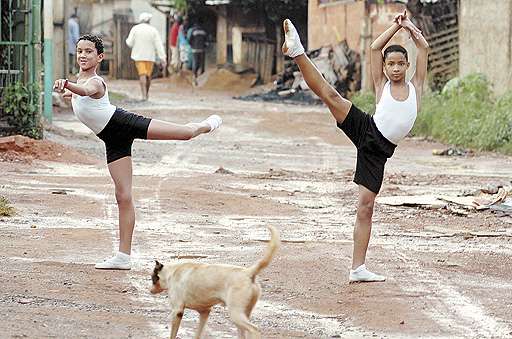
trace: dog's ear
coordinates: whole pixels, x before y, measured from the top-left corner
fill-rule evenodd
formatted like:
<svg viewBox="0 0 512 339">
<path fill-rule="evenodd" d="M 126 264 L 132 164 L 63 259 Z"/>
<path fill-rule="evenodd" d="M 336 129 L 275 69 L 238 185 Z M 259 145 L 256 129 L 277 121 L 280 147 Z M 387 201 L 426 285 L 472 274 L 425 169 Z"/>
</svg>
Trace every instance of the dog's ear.
<svg viewBox="0 0 512 339">
<path fill-rule="evenodd" d="M 152 278 L 153 284 L 156 284 L 159 280 L 159 275 L 158 277 L 159 272 L 163 269 L 163 265 L 156 260 L 155 261 L 155 267 L 152 274 Z"/>
</svg>

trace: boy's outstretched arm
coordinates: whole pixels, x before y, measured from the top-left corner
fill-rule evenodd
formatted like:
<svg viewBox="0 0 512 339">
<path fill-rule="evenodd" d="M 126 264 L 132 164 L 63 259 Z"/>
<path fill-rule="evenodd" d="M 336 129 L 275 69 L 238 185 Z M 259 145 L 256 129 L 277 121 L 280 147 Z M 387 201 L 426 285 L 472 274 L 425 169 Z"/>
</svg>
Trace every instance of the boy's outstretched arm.
<svg viewBox="0 0 512 339">
<path fill-rule="evenodd" d="M 100 80 L 93 79 L 86 84 L 88 85 L 79 85 L 71 82 L 66 79 L 59 79 L 55 81 L 53 89 L 57 92 L 63 93 L 66 89 L 75 94 L 82 96 L 86 96 L 95 97 L 95 96 L 102 97 L 105 92 L 105 88 L 102 82 L 98 81 Z"/>
<path fill-rule="evenodd" d="M 383 67 L 383 59 L 382 50 L 395 34 L 399 31 L 401 27 L 398 18 L 402 18 L 404 15 L 403 13 L 396 15 L 392 25 L 377 38 L 371 45 L 371 65 L 372 77 L 374 85 L 375 90 L 377 93 L 382 86 L 386 78 L 384 74 Z"/>
</svg>

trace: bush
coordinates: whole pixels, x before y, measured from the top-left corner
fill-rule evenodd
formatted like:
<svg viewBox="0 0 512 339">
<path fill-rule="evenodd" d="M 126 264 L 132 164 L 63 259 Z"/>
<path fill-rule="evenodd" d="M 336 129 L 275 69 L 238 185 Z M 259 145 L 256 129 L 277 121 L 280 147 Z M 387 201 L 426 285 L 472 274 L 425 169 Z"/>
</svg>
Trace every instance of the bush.
<svg viewBox="0 0 512 339">
<path fill-rule="evenodd" d="M 351 97 L 350 101 L 361 110 L 368 113 L 369 114 L 373 115 L 375 112 L 376 104 L 375 100 L 375 96 L 373 92 L 367 91 L 360 91 L 362 92 L 358 92 Z"/>
<path fill-rule="evenodd" d="M 43 136 L 43 129 L 39 109 L 39 94 L 40 92 L 38 84 L 30 84 L 26 86 L 22 82 L 17 82 L 8 86 L 4 89 L 0 106 L 7 119 L 8 124 L 15 128 L 15 132 L 35 139 L 41 139 Z"/>
<path fill-rule="evenodd" d="M 420 111 L 412 133 L 416 135 L 431 136 L 440 141 L 447 143 L 484 150 L 497 150 L 509 153 L 512 149 L 512 91 L 498 98 L 494 97 L 491 86 L 487 79 L 482 74 L 472 74 L 464 78 L 451 80 L 445 87 L 441 93 L 432 93 L 424 96 Z"/>
<path fill-rule="evenodd" d="M 11 216 L 15 214 L 15 212 L 14 208 L 10 206 L 10 202 L 4 197 L 0 196 L 0 216 Z"/>
</svg>

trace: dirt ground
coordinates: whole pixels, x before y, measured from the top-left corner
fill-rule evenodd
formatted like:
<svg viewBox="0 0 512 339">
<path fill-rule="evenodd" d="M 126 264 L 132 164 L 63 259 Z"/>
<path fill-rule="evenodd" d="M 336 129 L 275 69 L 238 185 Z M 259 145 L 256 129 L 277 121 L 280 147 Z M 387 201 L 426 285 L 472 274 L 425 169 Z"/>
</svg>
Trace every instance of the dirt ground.
<svg viewBox="0 0 512 339">
<path fill-rule="evenodd" d="M 0 158 L 0 194 L 8 198 L 18 213 L 12 217 L 0 217 L 0 338 L 163 338 L 168 336 L 169 312 L 166 295 L 153 296 L 148 291 L 154 258 L 167 263 L 179 257 L 207 263 L 228 263 L 248 266 L 261 256 L 269 236 L 265 225 L 271 224 L 279 228 L 283 243 L 273 263 L 258 277 L 264 291 L 251 318 L 266 338 L 512 338 L 512 219 L 485 210 L 460 216 L 447 210 L 376 205 L 373 234 L 367 260 L 369 268 L 388 277 L 385 283 L 348 285 L 357 188 L 352 179 L 356 153 L 352 144 L 336 127 L 325 107 L 248 102 L 231 99 L 238 91 L 193 88 L 161 80 L 154 83 L 149 103 L 138 102 L 138 83 L 131 81 L 109 81 L 110 90 L 128 96 L 119 102 L 130 111 L 179 123 L 198 121 L 213 113 L 221 114 L 225 122 L 221 129 L 188 142 L 138 141 L 134 144 L 134 191 L 137 213 L 134 243 L 134 268 L 127 272 L 94 270 L 94 263 L 110 255 L 116 247 L 117 210 L 111 180 L 103 160 L 103 144 L 74 118 L 69 110 L 60 110 L 46 138 L 80 155 L 50 160 L 14 161 L 12 156 Z M 511 186 L 512 158 L 488 153 L 465 157 L 433 157 L 432 150 L 445 145 L 407 138 L 388 163 L 382 196 L 430 194 L 455 194 L 493 184 Z M 207 338 L 233 338 L 237 333 L 224 308 L 216 306 L 208 323 Z M 191 338 L 199 317 L 187 310 L 178 337 Z"/>
</svg>

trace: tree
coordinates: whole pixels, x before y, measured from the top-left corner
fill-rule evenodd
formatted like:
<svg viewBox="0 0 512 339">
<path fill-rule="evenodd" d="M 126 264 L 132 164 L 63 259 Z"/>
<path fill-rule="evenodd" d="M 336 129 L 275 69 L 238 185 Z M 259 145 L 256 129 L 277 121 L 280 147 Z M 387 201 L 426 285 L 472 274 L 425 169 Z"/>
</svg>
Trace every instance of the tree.
<svg viewBox="0 0 512 339">
<path fill-rule="evenodd" d="M 234 0 L 230 3 L 234 5 L 239 5 L 247 11 L 256 9 L 265 14 L 267 18 L 274 22 L 280 22 L 286 18 L 291 18 L 300 20 L 306 18 L 307 18 L 308 4 L 308 0 L 275 0 L 271 1 L 265 0 Z"/>
<path fill-rule="evenodd" d="M 232 0 L 230 4 L 234 6 L 240 6 L 246 11 L 257 10 L 273 22 L 279 22 L 288 17 L 302 21 L 306 21 L 307 17 L 308 0 L 238 0 Z M 192 13 L 200 11 L 205 6 L 205 0 L 170 0 L 176 9 L 183 13 Z"/>
</svg>

